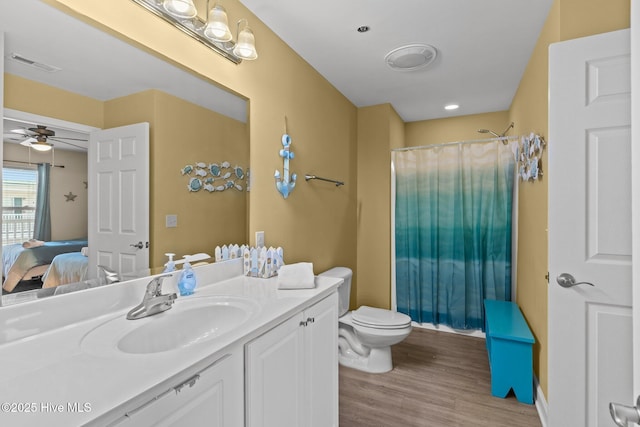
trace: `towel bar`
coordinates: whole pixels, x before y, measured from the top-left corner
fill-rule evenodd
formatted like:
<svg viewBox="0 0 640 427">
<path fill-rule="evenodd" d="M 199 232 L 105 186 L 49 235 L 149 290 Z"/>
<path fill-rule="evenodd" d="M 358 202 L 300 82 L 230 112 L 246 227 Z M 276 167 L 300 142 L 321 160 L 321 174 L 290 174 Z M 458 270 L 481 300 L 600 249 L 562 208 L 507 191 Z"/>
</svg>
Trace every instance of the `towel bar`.
<svg viewBox="0 0 640 427">
<path fill-rule="evenodd" d="M 337 187 L 344 185 L 344 182 L 326 178 L 319 177 L 314 175 L 307 175 L 309 174 L 305 175 L 305 180 L 307 181 L 315 179 L 333 183 L 335 183 Z"/>
</svg>

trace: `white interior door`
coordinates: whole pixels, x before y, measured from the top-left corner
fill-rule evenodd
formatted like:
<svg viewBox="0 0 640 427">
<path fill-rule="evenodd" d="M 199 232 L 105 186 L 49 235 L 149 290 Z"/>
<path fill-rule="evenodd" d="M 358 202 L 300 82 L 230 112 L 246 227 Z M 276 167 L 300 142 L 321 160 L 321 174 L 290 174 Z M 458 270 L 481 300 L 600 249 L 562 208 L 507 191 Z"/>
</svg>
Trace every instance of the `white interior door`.
<svg viewBox="0 0 640 427">
<path fill-rule="evenodd" d="M 631 185 L 630 34 L 629 29 L 558 43 L 550 47 L 549 98 L 549 306 L 549 367 L 548 378 L 549 426 L 554 427 L 577 426 L 606 426 L 614 425 L 608 410 L 610 401 L 627 401 L 632 392 L 632 382 Z M 565 288 L 559 284 L 558 277 L 564 273 L 572 274 L 577 282 L 592 282 L 571 286 L 569 280 L 564 280 Z"/>
<path fill-rule="evenodd" d="M 631 76 L 632 102 L 631 106 L 632 114 L 632 164 L 640 166 L 640 0 L 631 0 L 631 7 Z M 633 267 L 633 290 L 634 344 L 633 348 L 634 360 L 633 370 L 634 374 L 633 396 L 629 396 L 628 402 L 635 402 L 635 398 L 640 395 L 640 257 L 635 256 Z M 632 176 L 633 248 L 634 253 L 640 253 L 640 168 L 636 167 L 632 169 Z"/>
<path fill-rule="evenodd" d="M 149 272 L 149 123 L 140 123 L 121 127 L 97 131 L 90 134 L 88 154 L 89 196 L 89 210 L 88 229 L 90 277 L 96 277 L 97 273 L 93 266 L 102 265 L 117 271 L 123 277 L 147 276 Z"/>
</svg>

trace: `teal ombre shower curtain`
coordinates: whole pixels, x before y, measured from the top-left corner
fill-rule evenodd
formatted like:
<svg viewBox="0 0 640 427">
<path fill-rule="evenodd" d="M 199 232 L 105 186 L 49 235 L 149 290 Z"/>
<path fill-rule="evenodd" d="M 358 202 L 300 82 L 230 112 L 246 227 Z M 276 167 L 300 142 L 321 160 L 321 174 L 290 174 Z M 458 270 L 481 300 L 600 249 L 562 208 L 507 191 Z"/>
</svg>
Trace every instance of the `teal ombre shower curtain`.
<svg viewBox="0 0 640 427">
<path fill-rule="evenodd" d="M 398 311 L 410 315 L 413 320 L 422 323 L 444 324 L 457 329 L 484 329 L 483 299 L 511 300 L 512 207 L 515 161 L 511 146 L 497 141 L 474 143 L 458 143 L 393 152 L 393 165 L 395 173 L 395 246 L 396 302 Z"/>
</svg>

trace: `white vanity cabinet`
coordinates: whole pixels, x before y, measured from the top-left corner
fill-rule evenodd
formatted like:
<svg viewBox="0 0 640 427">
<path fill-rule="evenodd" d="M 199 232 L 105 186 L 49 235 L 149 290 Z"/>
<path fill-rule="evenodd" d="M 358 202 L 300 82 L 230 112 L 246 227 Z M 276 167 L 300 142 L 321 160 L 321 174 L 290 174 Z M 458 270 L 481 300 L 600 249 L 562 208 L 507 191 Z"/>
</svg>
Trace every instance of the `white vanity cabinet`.
<svg viewBox="0 0 640 427">
<path fill-rule="evenodd" d="M 338 427 L 338 297 L 336 292 L 294 316 L 245 345 L 246 371 L 246 427 Z"/>
<path fill-rule="evenodd" d="M 147 426 L 206 427 L 240 427 L 244 426 L 243 383 L 244 364 L 242 348 L 237 351 L 225 353 L 199 370 L 195 370 L 168 387 L 158 395 L 152 394 L 141 399 L 140 405 L 129 410 L 112 425 L 120 427 L 129 426 L 142 427 Z"/>
</svg>

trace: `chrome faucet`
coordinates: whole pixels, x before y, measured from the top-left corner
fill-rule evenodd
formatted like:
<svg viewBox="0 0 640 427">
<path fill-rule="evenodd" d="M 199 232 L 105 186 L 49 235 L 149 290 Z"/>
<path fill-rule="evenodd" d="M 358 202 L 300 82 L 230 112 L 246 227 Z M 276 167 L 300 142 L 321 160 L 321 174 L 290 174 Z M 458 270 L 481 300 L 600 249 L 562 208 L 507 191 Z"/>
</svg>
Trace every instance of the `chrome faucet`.
<svg viewBox="0 0 640 427">
<path fill-rule="evenodd" d="M 164 275 L 153 278 L 151 282 L 148 283 L 142 302 L 127 313 L 127 320 L 133 320 L 138 319 L 153 315 L 167 310 L 171 308 L 174 302 L 177 297 L 176 293 L 166 294 L 161 293 L 162 282 L 164 278 L 172 276 L 170 275 Z"/>
</svg>

